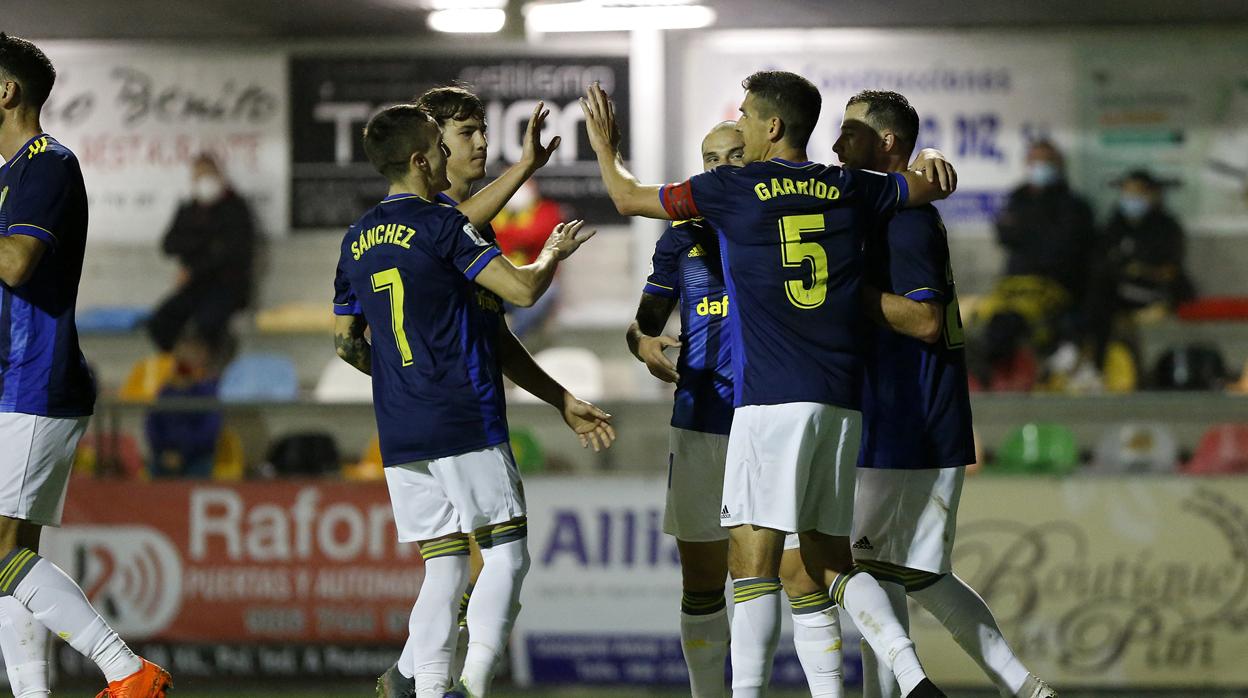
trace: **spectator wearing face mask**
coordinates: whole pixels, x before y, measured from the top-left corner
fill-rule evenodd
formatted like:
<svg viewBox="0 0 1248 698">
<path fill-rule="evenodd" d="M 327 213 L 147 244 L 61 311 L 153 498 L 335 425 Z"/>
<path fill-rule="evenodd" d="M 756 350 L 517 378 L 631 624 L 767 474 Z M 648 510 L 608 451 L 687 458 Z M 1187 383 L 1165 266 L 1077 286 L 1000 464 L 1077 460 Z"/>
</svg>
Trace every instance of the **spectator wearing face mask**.
<svg viewBox="0 0 1248 698">
<path fill-rule="evenodd" d="M 1185 252 L 1185 234 L 1179 221 L 1164 207 L 1163 194 L 1167 183 L 1155 178 L 1148 170 L 1138 169 L 1129 172 L 1115 183 L 1119 190 L 1117 203 L 1099 238 L 1099 252 L 1093 272 L 1087 307 L 1087 324 L 1094 366 L 1102 366 L 1107 345 L 1114 332 L 1131 313 L 1152 308 L 1158 313 L 1168 312 L 1196 294 L 1183 267 Z"/>
<path fill-rule="evenodd" d="M 163 241 L 163 252 L 178 262 L 179 270 L 173 291 L 155 310 L 147 326 L 153 341 L 161 351 L 169 352 L 188 330 L 211 347 L 221 346 L 227 341 L 231 317 L 251 303 L 257 239 L 252 214 L 246 201 L 229 186 L 219 165 L 211 155 L 201 154 L 192 161 L 191 182 L 191 199 L 180 206 Z"/>
</svg>

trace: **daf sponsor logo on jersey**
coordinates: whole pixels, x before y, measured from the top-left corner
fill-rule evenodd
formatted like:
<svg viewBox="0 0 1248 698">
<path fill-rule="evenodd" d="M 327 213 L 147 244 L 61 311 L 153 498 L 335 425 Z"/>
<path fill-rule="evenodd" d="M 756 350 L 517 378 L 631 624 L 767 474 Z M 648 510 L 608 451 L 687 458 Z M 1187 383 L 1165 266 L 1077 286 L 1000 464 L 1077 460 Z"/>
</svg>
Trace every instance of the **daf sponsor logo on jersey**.
<svg viewBox="0 0 1248 698">
<path fill-rule="evenodd" d="M 728 297 L 725 293 L 721 300 L 713 300 L 709 297 L 703 297 L 696 307 L 696 311 L 699 316 L 727 316 L 729 305 Z"/>
</svg>

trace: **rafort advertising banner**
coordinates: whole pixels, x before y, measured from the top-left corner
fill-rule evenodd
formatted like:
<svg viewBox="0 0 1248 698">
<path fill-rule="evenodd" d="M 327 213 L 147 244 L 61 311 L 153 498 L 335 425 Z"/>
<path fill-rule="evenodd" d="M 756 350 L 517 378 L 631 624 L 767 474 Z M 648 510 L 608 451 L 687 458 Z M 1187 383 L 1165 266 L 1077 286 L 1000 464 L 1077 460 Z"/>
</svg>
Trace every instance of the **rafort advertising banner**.
<svg viewBox="0 0 1248 698">
<path fill-rule="evenodd" d="M 398 543 L 385 486 L 336 483 L 250 483 L 235 485 L 82 481 L 71 486 L 62 529 L 47 531 L 43 552 L 78 580 L 95 605 L 125 638 L 141 641 L 259 643 L 402 643 L 407 633 L 407 619 L 424 574 L 417 547 Z"/>
<path fill-rule="evenodd" d="M 598 81 L 616 97 L 617 117 L 625 133 L 628 129 L 628 60 L 624 56 L 544 54 L 515 55 L 444 53 L 436 55 L 345 55 L 293 56 L 290 65 L 292 160 L 292 225 L 295 229 L 345 227 L 386 194 L 385 182 L 365 159 L 360 138 L 363 127 L 378 109 L 411 100 L 430 87 L 462 83 L 485 102 L 489 144 L 488 174 L 495 177 L 521 157 L 525 126 L 540 99 L 550 111 L 543 134 L 543 143 L 558 135 L 563 143 L 536 178 L 543 195 L 568 206 L 579 217 L 599 220 L 618 217 L 603 188 L 593 152 L 589 147 L 578 102 L 589 82 Z"/>
<path fill-rule="evenodd" d="M 86 42 L 49 42 L 45 47 L 58 72 L 56 84 L 42 115 L 44 129 L 76 153 L 81 165 L 90 202 L 90 236 L 96 242 L 149 243 L 160 239 L 169 227 L 178 204 L 190 198 L 190 161 L 201 152 L 211 152 L 222 165 L 229 183 L 250 203 L 261 232 L 282 235 L 288 230 L 288 149 L 286 68 L 284 55 L 276 52 L 101 44 Z"/>
</svg>

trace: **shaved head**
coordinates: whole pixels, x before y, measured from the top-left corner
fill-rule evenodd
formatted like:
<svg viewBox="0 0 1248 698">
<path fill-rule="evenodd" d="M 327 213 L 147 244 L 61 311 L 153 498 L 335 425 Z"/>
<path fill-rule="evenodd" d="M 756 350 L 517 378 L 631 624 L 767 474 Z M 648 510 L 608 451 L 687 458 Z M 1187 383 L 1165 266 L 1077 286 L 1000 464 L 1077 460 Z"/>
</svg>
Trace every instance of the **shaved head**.
<svg viewBox="0 0 1248 698">
<path fill-rule="evenodd" d="M 704 169 L 708 171 L 722 165 L 739 167 L 744 164 L 743 159 L 744 143 L 735 121 L 724 121 L 714 126 L 704 138 L 701 144 L 701 151 Z"/>
</svg>

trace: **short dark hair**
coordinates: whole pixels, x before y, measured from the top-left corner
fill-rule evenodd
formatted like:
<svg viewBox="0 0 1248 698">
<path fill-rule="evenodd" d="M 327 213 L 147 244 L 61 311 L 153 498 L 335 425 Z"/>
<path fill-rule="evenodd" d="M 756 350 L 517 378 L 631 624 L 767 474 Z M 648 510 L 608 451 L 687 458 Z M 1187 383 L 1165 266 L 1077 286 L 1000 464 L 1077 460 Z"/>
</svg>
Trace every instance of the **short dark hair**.
<svg viewBox="0 0 1248 698">
<path fill-rule="evenodd" d="M 20 84 L 23 100 L 37 109 L 41 107 L 47 99 L 55 82 L 56 72 L 50 60 L 36 45 L 27 40 L 0 32 L 0 75 Z"/>
<path fill-rule="evenodd" d="M 849 99 L 846 107 L 858 104 L 867 104 L 866 116 L 876 129 L 887 128 L 897 135 L 899 139 L 912 148 L 916 144 L 920 126 L 920 120 L 917 112 L 904 95 L 893 91 L 871 90 L 863 90 Z"/>
<path fill-rule="evenodd" d="M 436 124 L 428 113 L 413 104 L 399 104 L 384 109 L 371 118 L 363 131 L 363 143 L 366 156 L 377 171 L 392 182 L 400 180 L 408 173 L 411 154 L 428 150 L 437 134 Z"/>
<path fill-rule="evenodd" d="M 428 113 L 441 125 L 450 120 L 466 120 L 474 117 L 485 123 L 485 107 L 480 98 L 461 85 L 449 85 L 429 89 L 415 100 L 415 104 Z"/>
<path fill-rule="evenodd" d="M 790 145 L 805 148 L 819 118 L 822 98 L 815 85 L 802 76 L 786 71 L 759 71 L 743 80 L 742 87 L 774 110 L 769 116 L 779 116 L 785 128 L 784 137 Z"/>
</svg>

